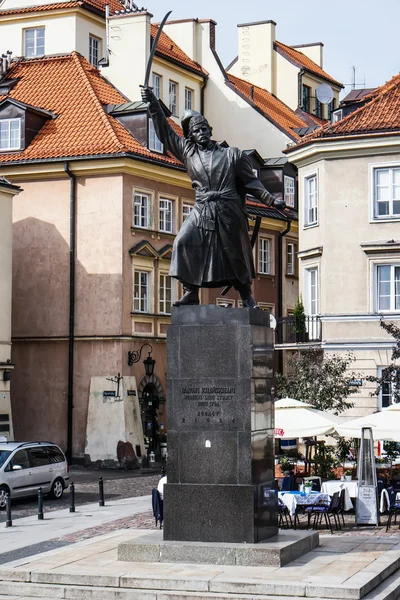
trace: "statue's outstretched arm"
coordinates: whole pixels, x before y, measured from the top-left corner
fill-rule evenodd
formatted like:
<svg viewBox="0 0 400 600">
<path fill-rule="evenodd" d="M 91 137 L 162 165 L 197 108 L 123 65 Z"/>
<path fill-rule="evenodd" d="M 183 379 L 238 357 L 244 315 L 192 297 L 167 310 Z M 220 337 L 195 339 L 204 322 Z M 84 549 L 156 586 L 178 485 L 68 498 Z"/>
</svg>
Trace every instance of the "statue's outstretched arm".
<svg viewBox="0 0 400 600">
<path fill-rule="evenodd" d="M 253 196 L 265 204 L 269 206 L 273 205 L 277 208 L 283 209 L 285 207 L 285 203 L 267 190 L 259 179 L 254 173 L 250 159 L 243 151 L 241 155 L 239 163 L 239 177 L 244 185 L 245 191 Z"/>
<path fill-rule="evenodd" d="M 150 87 L 141 87 L 142 101 L 148 103 L 149 112 L 157 135 L 160 140 L 164 145 L 165 149 L 171 152 L 179 161 L 183 162 L 184 148 L 185 140 L 174 131 L 165 115 L 157 98 Z"/>
</svg>

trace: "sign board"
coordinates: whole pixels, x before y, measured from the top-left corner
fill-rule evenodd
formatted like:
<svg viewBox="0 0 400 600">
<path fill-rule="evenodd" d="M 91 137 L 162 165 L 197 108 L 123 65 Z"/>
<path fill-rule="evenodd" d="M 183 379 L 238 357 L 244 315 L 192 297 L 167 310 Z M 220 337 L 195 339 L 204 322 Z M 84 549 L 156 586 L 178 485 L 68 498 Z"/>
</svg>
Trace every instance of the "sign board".
<svg viewBox="0 0 400 600">
<path fill-rule="evenodd" d="M 274 431 L 274 435 L 276 436 L 283 437 L 284 435 L 284 430 L 280 428 L 275 428 Z"/>
<path fill-rule="evenodd" d="M 348 382 L 348 385 L 356 387 L 361 387 L 363 384 L 363 379 L 353 379 Z"/>
<path fill-rule="evenodd" d="M 116 391 L 103 391 L 103 397 L 116 397 Z"/>
<path fill-rule="evenodd" d="M 127 390 L 127 395 L 130 396 L 136 396 L 136 390 Z"/>
<path fill-rule="evenodd" d="M 378 525 L 377 510 L 377 494 L 375 485 L 363 485 L 358 488 L 357 507 L 357 525 Z"/>
</svg>

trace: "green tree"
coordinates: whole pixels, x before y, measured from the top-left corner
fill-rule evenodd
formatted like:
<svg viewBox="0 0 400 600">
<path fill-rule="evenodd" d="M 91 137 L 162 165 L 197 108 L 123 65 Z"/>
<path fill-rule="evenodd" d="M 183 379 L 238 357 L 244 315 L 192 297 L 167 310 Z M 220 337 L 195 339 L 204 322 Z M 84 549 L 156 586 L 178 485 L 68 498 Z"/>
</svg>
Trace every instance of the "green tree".
<svg viewBox="0 0 400 600">
<path fill-rule="evenodd" d="M 383 447 L 390 465 L 390 478 L 392 478 L 393 468 L 393 464 L 395 461 L 400 455 L 400 447 L 398 442 L 389 441 L 385 441 Z"/>
<path fill-rule="evenodd" d="M 321 410 L 333 410 L 336 415 L 353 407 L 354 403 L 348 397 L 358 392 L 358 387 L 352 386 L 350 381 L 360 378 L 360 375 L 349 371 L 350 364 L 356 360 L 351 353 L 342 356 L 335 354 L 325 356 L 317 349 L 308 349 L 295 353 L 289 361 L 290 372 L 286 375 L 277 375 L 277 387 L 279 397 L 291 397 L 301 401 L 306 402 Z"/>
<path fill-rule="evenodd" d="M 306 316 L 303 302 L 301 295 L 297 300 L 293 310 L 294 326 L 294 332 L 297 334 L 301 334 L 306 332 Z"/>
<path fill-rule="evenodd" d="M 392 349 L 391 364 L 382 370 L 380 377 L 372 376 L 366 376 L 367 381 L 374 382 L 377 384 L 376 389 L 370 394 L 372 395 L 380 396 L 383 386 L 390 386 L 392 398 L 392 402 L 396 403 L 400 402 L 400 366 L 394 362 L 400 358 L 400 328 L 392 323 L 386 323 L 381 316 L 380 326 L 390 335 L 395 339 L 395 343 Z"/>
</svg>

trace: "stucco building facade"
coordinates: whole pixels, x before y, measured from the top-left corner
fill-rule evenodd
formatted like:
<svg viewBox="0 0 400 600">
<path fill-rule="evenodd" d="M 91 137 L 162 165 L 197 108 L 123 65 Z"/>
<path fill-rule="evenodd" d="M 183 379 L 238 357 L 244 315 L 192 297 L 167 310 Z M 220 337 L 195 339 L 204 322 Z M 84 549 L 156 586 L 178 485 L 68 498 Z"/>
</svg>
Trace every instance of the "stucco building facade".
<svg viewBox="0 0 400 600">
<path fill-rule="evenodd" d="M 0 177 L 0 438 L 13 439 L 14 433 L 10 391 L 10 383 L 12 371 L 14 366 L 11 361 L 11 316 L 12 294 L 12 205 L 14 196 L 21 191 L 19 187 L 11 184 L 6 178 Z"/>
<path fill-rule="evenodd" d="M 354 398 L 354 408 L 346 412 L 345 417 L 362 416 L 387 406 L 392 402 L 390 386 L 385 385 L 379 397 L 374 395 L 375 385 L 366 380 L 367 375 L 380 376 L 382 369 L 390 364 L 393 341 L 379 325 L 381 317 L 398 325 L 400 317 L 400 241 L 398 236 L 400 215 L 400 161 L 398 96 L 400 80 L 398 75 L 388 83 L 367 95 L 346 118 L 322 128 L 288 151 L 289 159 L 299 168 L 299 227 L 300 291 L 303 296 L 307 314 L 320 321 L 319 338 L 309 342 L 327 353 L 351 351 L 356 359 L 351 368 L 361 373 L 362 384 Z"/>
</svg>

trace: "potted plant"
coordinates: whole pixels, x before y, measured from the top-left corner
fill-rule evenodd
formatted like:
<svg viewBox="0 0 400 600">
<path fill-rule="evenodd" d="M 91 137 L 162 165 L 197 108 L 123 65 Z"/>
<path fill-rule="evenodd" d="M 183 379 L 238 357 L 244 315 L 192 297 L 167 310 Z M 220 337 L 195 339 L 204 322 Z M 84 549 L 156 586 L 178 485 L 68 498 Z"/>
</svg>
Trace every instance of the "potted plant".
<svg viewBox="0 0 400 600">
<path fill-rule="evenodd" d="M 345 473 L 345 481 L 350 482 L 348 481 L 352 481 L 352 470 L 346 470 Z"/>
<path fill-rule="evenodd" d="M 308 342 L 308 335 L 306 325 L 306 316 L 303 302 L 301 296 L 299 296 L 293 310 L 293 321 L 295 337 L 297 342 Z"/>
<path fill-rule="evenodd" d="M 312 490 L 312 481 L 310 480 L 306 480 L 304 483 L 304 490 L 306 494 L 310 494 Z"/>
</svg>

